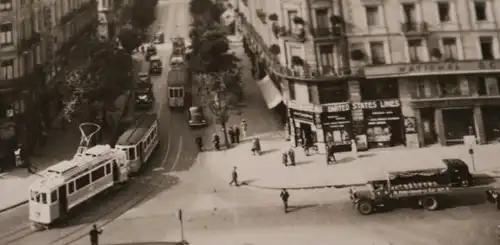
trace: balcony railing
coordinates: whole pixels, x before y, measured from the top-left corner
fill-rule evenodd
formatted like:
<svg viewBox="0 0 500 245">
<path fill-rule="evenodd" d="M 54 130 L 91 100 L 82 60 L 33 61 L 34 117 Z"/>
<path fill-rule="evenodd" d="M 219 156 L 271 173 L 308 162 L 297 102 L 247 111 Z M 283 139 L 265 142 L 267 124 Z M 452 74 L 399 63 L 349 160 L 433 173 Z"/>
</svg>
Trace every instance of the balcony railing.
<svg viewBox="0 0 500 245">
<path fill-rule="evenodd" d="M 270 52 L 268 46 L 252 25 L 247 21 L 243 14 L 240 13 L 239 18 L 242 26 L 247 34 L 248 38 L 251 38 L 256 45 L 258 50 L 261 52 L 268 66 L 270 71 L 279 76 L 286 77 L 293 79 L 312 80 L 329 80 L 339 78 L 355 77 L 357 78 L 363 76 L 363 68 L 335 68 L 331 67 L 326 69 L 324 68 L 313 68 L 305 67 L 302 69 L 292 69 L 281 64 L 277 57 Z"/>
<path fill-rule="evenodd" d="M 344 36 L 343 28 L 339 27 L 332 28 L 328 27 L 319 27 L 317 28 L 311 28 L 311 34 L 316 38 L 339 38 L 343 36 Z"/>
<path fill-rule="evenodd" d="M 401 28 L 402 32 L 408 35 L 415 34 L 427 34 L 429 33 L 428 24 L 425 22 L 405 22 L 401 24 Z"/>
<path fill-rule="evenodd" d="M 293 41 L 304 42 L 306 39 L 305 29 L 294 28 L 292 29 L 282 29 L 280 33 L 280 36 L 288 40 L 289 41 Z"/>
</svg>

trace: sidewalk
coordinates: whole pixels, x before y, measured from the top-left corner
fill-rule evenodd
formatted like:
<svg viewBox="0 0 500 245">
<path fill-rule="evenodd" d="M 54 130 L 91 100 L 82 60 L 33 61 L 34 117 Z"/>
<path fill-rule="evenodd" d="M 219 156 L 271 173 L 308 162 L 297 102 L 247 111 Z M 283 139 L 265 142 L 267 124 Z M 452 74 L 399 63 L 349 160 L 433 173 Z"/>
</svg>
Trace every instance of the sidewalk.
<svg viewBox="0 0 500 245">
<path fill-rule="evenodd" d="M 246 141 L 226 151 L 200 153 L 199 163 L 202 164 L 214 174 L 229 181 L 233 167 L 237 167 L 240 182 L 244 182 L 249 186 L 270 189 L 301 189 L 326 186 L 340 188 L 359 185 L 364 183 L 368 180 L 385 179 L 387 171 L 391 171 L 428 168 L 440 165 L 441 158 L 460 158 L 468 164 L 471 172 L 482 173 L 492 176 L 500 176 L 500 163 L 496 160 L 500 158 L 499 145 L 487 145 L 477 146 L 475 150 L 475 172 L 473 168 L 471 158 L 468 153 L 468 149 L 463 146 L 443 147 L 437 147 L 414 149 L 399 148 L 393 149 L 374 150 L 359 153 L 359 158 L 355 159 L 350 153 L 336 153 L 337 164 L 331 165 L 326 165 L 325 155 L 321 154 L 306 156 L 301 148 L 294 148 L 296 156 L 296 166 L 285 167 L 281 161 L 282 153 L 289 148 L 290 143 L 284 140 L 284 136 L 274 133 L 270 133 L 261 137 L 261 144 L 264 153 L 260 156 L 253 156 L 250 151 L 250 142 Z"/>
<path fill-rule="evenodd" d="M 80 141 L 80 136 L 79 123 L 74 121 L 63 130 L 59 127 L 55 127 L 49 130 L 48 134 L 47 141 L 44 147 L 31 157 L 31 163 L 36 166 L 39 174 L 47 168 L 63 160 L 71 159 L 76 152 Z M 16 168 L 16 169 L 0 174 L 0 196 L 9 198 L 0 198 L 0 213 L 16 207 L 27 202 L 28 192 L 29 185 L 40 176 L 36 174 L 29 174 L 25 168 Z M 108 121 L 111 125 L 116 120 L 120 110 L 125 104 L 125 99 L 121 96 L 115 101 L 117 112 L 108 112 Z M 105 132 L 103 136 L 105 142 L 111 137 Z"/>
</svg>

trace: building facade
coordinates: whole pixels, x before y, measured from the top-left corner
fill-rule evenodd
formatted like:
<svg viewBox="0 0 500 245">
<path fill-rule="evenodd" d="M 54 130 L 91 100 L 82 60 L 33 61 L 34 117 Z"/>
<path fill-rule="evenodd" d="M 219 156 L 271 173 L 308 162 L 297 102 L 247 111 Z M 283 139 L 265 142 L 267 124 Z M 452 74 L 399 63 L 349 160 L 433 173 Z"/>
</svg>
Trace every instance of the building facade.
<svg viewBox="0 0 500 245">
<path fill-rule="evenodd" d="M 43 9 L 41 5 L 33 1 L 3 0 L 0 3 L 0 158 L 4 161 L 12 157 L 12 151 L 19 144 L 23 144 L 33 131 L 32 129 L 37 127 L 35 113 L 37 109 L 36 101 L 43 84 L 43 65 L 46 61 L 41 34 L 44 30 L 43 21 Z"/>
<path fill-rule="evenodd" d="M 463 136 L 474 134 L 480 144 L 499 139 L 500 125 L 498 114 L 500 104 L 499 81 L 500 64 L 499 33 L 500 16 L 493 9 L 500 7 L 500 2 L 488 0 L 439 1 L 393 0 L 286 0 L 263 1 L 240 1 L 238 5 L 239 15 L 239 28 L 258 69 L 263 70 L 281 86 L 283 102 L 287 105 L 291 139 L 298 143 L 306 137 L 313 138 L 320 146 L 328 142 L 338 147 L 348 147 L 351 139 L 355 139 L 359 148 L 384 147 L 398 145 L 417 147 L 433 144 L 449 145 L 463 142 Z"/>
</svg>

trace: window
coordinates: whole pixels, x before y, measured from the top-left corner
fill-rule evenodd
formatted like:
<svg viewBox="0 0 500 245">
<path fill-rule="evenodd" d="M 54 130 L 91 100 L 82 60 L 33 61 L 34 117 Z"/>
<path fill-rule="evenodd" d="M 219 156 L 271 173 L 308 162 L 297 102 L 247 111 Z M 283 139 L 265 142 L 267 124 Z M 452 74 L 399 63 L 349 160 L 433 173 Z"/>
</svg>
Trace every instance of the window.
<svg viewBox="0 0 500 245">
<path fill-rule="evenodd" d="M 106 172 L 106 176 L 107 175 L 111 173 L 111 163 L 107 163 L 109 164 L 106 164 L 105 168 Z M 116 159 L 115 161 L 114 159 L 112 164 L 116 164 Z"/>
<path fill-rule="evenodd" d="M 291 29 L 295 29 L 295 25 L 293 21 L 296 16 L 298 16 L 298 12 L 295 10 L 289 10 L 287 11 L 288 21 L 288 27 Z"/>
<path fill-rule="evenodd" d="M 84 176 L 80 177 L 75 181 L 76 189 L 77 190 L 78 190 L 85 187 L 90 184 L 90 178 L 89 174 L 85 174 Z"/>
<path fill-rule="evenodd" d="M 332 45 L 320 45 L 319 48 L 320 64 L 322 68 L 324 73 L 328 73 L 333 72 L 334 64 L 334 57 L 333 50 L 334 46 Z"/>
<path fill-rule="evenodd" d="M 341 81 L 326 85 L 322 85 L 318 88 L 318 92 L 319 100 L 320 104 L 322 104 L 344 102 L 348 100 L 349 93 L 348 90 L 347 82 L 339 82 Z"/>
<path fill-rule="evenodd" d="M 47 194 L 45 193 L 41 193 L 40 196 L 41 196 L 41 200 L 42 204 L 47 204 Z"/>
<path fill-rule="evenodd" d="M 170 98 L 174 98 L 175 97 L 174 92 L 176 90 L 172 89 L 169 89 L 169 96 Z"/>
<path fill-rule="evenodd" d="M 477 91 L 478 95 L 486 95 L 487 93 L 486 77 L 480 76 L 477 81 Z"/>
<path fill-rule="evenodd" d="M 296 98 L 295 83 L 292 81 L 290 81 L 288 82 L 289 96 L 291 100 L 295 100 Z"/>
<path fill-rule="evenodd" d="M 13 43 L 13 30 L 12 23 L 5 23 L 0 25 L 0 45 L 12 45 Z"/>
<path fill-rule="evenodd" d="M 324 8 L 320 8 L 322 9 L 317 9 L 315 10 L 316 18 L 317 28 L 321 29 L 325 29 L 329 28 L 329 24 L 328 9 Z"/>
<path fill-rule="evenodd" d="M 458 58 L 458 50 L 456 40 L 456 38 L 452 37 L 442 38 L 443 48 L 443 58 L 447 61 L 457 60 Z"/>
<path fill-rule="evenodd" d="M 74 182 L 69 182 L 68 185 L 68 194 L 71 194 L 75 192 L 75 187 Z"/>
<path fill-rule="evenodd" d="M 370 27 L 376 26 L 380 25 L 379 11 L 379 7 L 378 6 L 370 5 L 366 6 L 365 7 L 366 16 L 367 22 L 367 26 Z"/>
<path fill-rule="evenodd" d="M 484 1 L 475 1 L 474 4 L 474 8 L 477 22 L 478 21 L 487 21 L 487 12 L 486 14 L 487 9 L 486 2 Z"/>
<path fill-rule="evenodd" d="M 0 12 L 5 11 L 11 11 L 12 9 L 12 0 L 0 0 Z"/>
<path fill-rule="evenodd" d="M 132 147 L 128 149 L 128 160 L 135 160 L 136 156 L 136 152 L 135 147 Z"/>
<path fill-rule="evenodd" d="M 486 60 L 490 60 L 494 59 L 493 44 L 493 38 L 491 37 L 480 37 L 480 48 L 482 56 L 482 58 Z"/>
<path fill-rule="evenodd" d="M 422 40 L 418 39 L 417 39 L 408 40 L 409 57 L 410 61 L 410 62 L 415 63 L 421 62 L 420 51 L 422 47 Z"/>
<path fill-rule="evenodd" d="M 56 202 L 58 197 L 57 192 L 56 190 L 55 190 L 51 192 L 51 203 L 55 203 Z"/>
<path fill-rule="evenodd" d="M 384 44 L 383 42 L 370 42 L 370 50 L 371 54 L 372 64 L 384 64 L 386 63 L 385 59 Z"/>
<path fill-rule="evenodd" d="M 309 103 L 313 103 L 313 86 L 309 85 L 308 84 L 307 89 L 308 101 Z"/>
<path fill-rule="evenodd" d="M 398 83 L 396 79 L 388 79 L 383 82 L 379 83 L 376 82 L 374 83 L 370 81 L 364 82 L 360 82 L 360 92 L 362 100 L 370 100 L 391 99 L 395 99 L 399 97 Z"/>
<path fill-rule="evenodd" d="M 92 182 L 94 182 L 105 176 L 105 167 L 103 166 L 93 171 L 92 172 L 91 176 L 92 180 Z"/>
<path fill-rule="evenodd" d="M 402 5 L 405 22 L 406 23 L 408 23 L 413 24 L 416 20 L 416 8 L 414 3 L 403 3 Z"/>
<path fill-rule="evenodd" d="M 426 93 L 426 85 L 424 80 L 417 80 L 414 82 L 415 86 L 415 96 L 418 98 L 423 98 L 428 97 Z"/>
<path fill-rule="evenodd" d="M 449 77 L 449 78 L 438 80 L 439 90 L 440 96 L 457 96 L 461 95 L 459 83 L 458 78 L 454 77 Z"/>
<path fill-rule="evenodd" d="M 448 22 L 451 20 L 450 17 L 450 3 L 448 2 L 438 2 L 437 5 L 439 17 L 439 20 L 442 22 Z"/>
<path fill-rule="evenodd" d="M 14 59 L 11 59 L 7 60 L 3 60 L 0 65 L 0 74 L 3 76 L 0 78 L 5 79 L 10 79 L 14 78 Z"/>
</svg>

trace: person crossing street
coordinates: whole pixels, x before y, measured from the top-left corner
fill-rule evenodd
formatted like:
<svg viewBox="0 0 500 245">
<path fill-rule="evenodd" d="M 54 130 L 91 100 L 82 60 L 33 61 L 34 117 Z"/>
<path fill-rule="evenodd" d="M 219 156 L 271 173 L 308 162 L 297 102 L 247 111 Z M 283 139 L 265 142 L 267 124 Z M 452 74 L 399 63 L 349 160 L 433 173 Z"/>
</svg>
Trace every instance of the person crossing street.
<svg viewBox="0 0 500 245">
<path fill-rule="evenodd" d="M 238 179 L 238 174 L 236 170 L 238 168 L 234 167 L 233 170 L 232 175 L 232 179 L 229 184 L 231 187 L 233 184 L 238 187 L 239 186 Z"/>
<path fill-rule="evenodd" d="M 281 193 L 280 192 L 280 196 L 282 200 L 284 207 L 284 212 L 287 213 L 288 213 L 288 200 L 290 196 L 286 189 L 283 189 Z"/>
<path fill-rule="evenodd" d="M 99 237 L 102 233 L 102 230 L 97 228 L 96 224 L 94 224 L 93 227 L 89 233 L 90 241 L 91 245 L 99 245 Z"/>
</svg>

